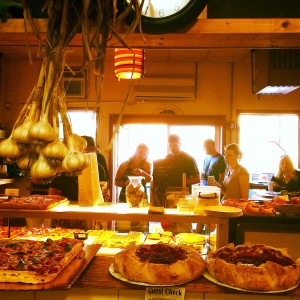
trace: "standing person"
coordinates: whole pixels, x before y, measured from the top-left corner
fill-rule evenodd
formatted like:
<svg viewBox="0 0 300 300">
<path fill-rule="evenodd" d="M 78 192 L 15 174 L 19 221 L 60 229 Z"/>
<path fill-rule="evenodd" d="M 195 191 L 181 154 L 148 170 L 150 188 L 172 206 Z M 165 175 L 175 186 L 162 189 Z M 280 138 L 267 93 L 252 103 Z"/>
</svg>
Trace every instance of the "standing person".
<svg viewBox="0 0 300 300">
<path fill-rule="evenodd" d="M 50 187 L 47 194 L 54 194 L 67 196 L 66 197 L 71 200 L 78 200 L 78 176 L 68 176 L 67 172 L 66 174 L 63 173 L 59 176 L 55 177 L 51 183 L 50 182 Z M 87 142 L 87 146 L 84 152 L 87 153 L 96 152 L 97 154 L 99 181 L 109 181 L 109 175 L 106 162 L 105 157 L 101 154 L 96 146 L 93 138 L 89 136 L 83 136 Z"/>
<path fill-rule="evenodd" d="M 289 155 L 283 155 L 280 159 L 279 164 L 279 168 L 277 174 L 270 179 L 274 182 L 274 190 L 277 191 L 298 192 L 300 191 L 300 171 L 295 169 L 294 165 Z"/>
<path fill-rule="evenodd" d="M 214 176 L 214 179 L 220 184 L 223 182 L 225 173 L 226 165 L 224 157 L 216 150 L 215 146 L 215 142 L 211 139 L 206 139 L 203 144 L 204 149 L 206 153 L 208 156 L 205 158 L 203 168 L 203 177 L 202 177 L 204 185 L 208 185 L 208 176 Z"/>
<path fill-rule="evenodd" d="M 243 199 L 248 200 L 249 188 L 250 183 L 249 182 L 249 173 L 246 168 L 239 164 L 239 162 L 242 156 L 242 153 L 238 145 L 233 143 L 226 146 L 225 151 L 225 161 L 227 165 L 225 172 L 225 176 L 223 184 L 221 185 L 215 181 L 215 185 L 220 186 L 223 196 L 222 200 L 229 199 Z"/>
<path fill-rule="evenodd" d="M 90 136 L 81 136 L 84 137 L 87 142 L 87 146 L 84 151 L 86 153 L 91 153 L 95 152 L 97 157 L 98 168 L 99 182 L 104 182 L 108 183 L 108 182 L 110 178 L 108 169 L 105 157 L 104 156 L 100 151 L 97 146 L 96 147 L 95 140 Z M 106 202 L 110 201 L 110 191 L 108 187 L 107 188 L 108 184 L 106 184 L 106 187 L 102 189 L 102 193 L 105 201 Z"/>
<path fill-rule="evenodd" d="M 62 195 L 71 200 L 78 201 L 78 192 L 79 194 L 78 185 L 78 176 L 69 176 L 68 173 L 62 173 L 61 175 L 54 178 L 50 184 L 48 192 L 49 195 L 53 194 L 56 195 Z M 99 175 L 99 181 L 106 181 L 109 179 L 109 175 L 106 162 L 104 156 L 100 153 L 98 149 L 95 145 L 95 142 L 93 138 L 89 136 L 83 136 L 87 142 L 87 146 L 84 151 L 86 153 L 96 152 L 97 154 L 98 171 Z M 52 226 L 62 226 L 62 227 L 90 229 L 96 226 L 90 222 L 83 220 L 66 220 L 62 219 L 60 220 L 52 219 Z M 103 196 L 105 200 L 108 197 L 110 197 L 110 192 L 107 188 L 107 191 L 103 191 Z"/>
<path fill-rule="evenodd" d="M 170 152 L 165 159 L 165 163 L 169 169 L 169 173 L 166 179 L 166 187 L 184 187 L 185 183 L 183 183 L 183 174 L 185 174 L 186 184 L 186 186 L 191 192 L 191 185 L 195 184 L 200 182 L 200 174 L 195 160 L 192 156 L 185 152 L 181 150 L 181 140 L 179 136 L 175 134 L 171 134 L 168 139 L 168 144 Z M 192 223 L 176 223 L 160 222 L 164 230 L 171 231 L 175 234 L 181 232 L 192 232 Z"/>
<path fill-rule="evenodd" d="M 168 144 L 170 152 L 165 159 L 166 164 L 170 166 L 170 170 L 172 170 L 169 175 L 167 186 L 170 187 L 183 187 L 183 174 L 186 173 L 186 185 L 191 191 L 191 185 L 195 184 L 200 182 L 200 174 L 195 160 L 192 156 L 185 152 L 181 150 L 181 140 L 179 136 L 175 134 L 171 134 L 168 139 Z"/>
<path fill-rule="evenodd" d="M 142 143 L 137 146 L 135 154 L 126 161 L 121 163 L 117 171 L 115 178 L 115 185 L 122 188 L 119 195 L 119 202 L 126 202 L 126 196 L 125 194 L 127 185 L 129 184 L 128 176 L 143 176 L 144 178 L 142 181 L 146 193 L 146 183 L 152 181 L 151 170 L 151 164 L 148 158 L 148 154 L 149 150 L 147 145 Z"/>
</svg>

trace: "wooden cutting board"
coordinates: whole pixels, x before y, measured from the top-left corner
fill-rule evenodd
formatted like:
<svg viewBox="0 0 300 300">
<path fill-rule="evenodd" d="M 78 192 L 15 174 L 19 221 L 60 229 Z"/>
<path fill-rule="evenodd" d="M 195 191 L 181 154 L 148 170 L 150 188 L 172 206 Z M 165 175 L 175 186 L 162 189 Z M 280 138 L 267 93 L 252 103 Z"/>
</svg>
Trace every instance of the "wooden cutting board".
<svg viewBox="0 0 300 300">
<path fill-rule="evenodd" d="M 65 290 L 70 288 L 85 269 L 96 254 L 102 245 L 99 244 L 95 244 L 91 245 L 84 245 L 84 255 L 80 255 L 76 257 L 59 273 L 55 279 L 50 282 L 43 284 L 37 284 L 15 283 L 0 283 L 0 290 L 36 290 L 34 291 L 41 290 Z"/>
</svg>

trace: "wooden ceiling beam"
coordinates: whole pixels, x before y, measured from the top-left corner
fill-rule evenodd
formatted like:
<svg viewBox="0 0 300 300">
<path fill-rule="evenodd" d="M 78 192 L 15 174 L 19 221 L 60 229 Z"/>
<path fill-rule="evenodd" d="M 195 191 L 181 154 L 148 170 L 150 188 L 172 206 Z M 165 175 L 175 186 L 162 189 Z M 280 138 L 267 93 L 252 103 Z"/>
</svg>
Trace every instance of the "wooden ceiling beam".
<svg viewBox="0 0 300 300">
<path fill-rule="evenodd" d="M 125 34 L 126 30 L 126 25 L 115 29 L 129 47 L 135 47 L 149 49 L 197 49 L 232 48 L 300 48 L 300 19 L 198 19 L 194 24 L 185 30 L 175 33 L 159 35 L 140 34 L 140 33 Z M 18 46 L 25 46 L 24 19 L 10 19 L 4 23 L 0 23 L 0 46 L 7 46 L 11 45 Z M 36 25 L 45 43 L 45 33 L 47 29 L 47 19 L 35 19 Z M 27 29 L 27 36 L 28 42 L 32 45 L 37 45 L 37 39 L 28 24 Z M 122 47 L 123 45 L 114 37 L 108 43 L 107 47 L 110 48 Z M 71 42 L 70 46 L 81 46 L 82 42 L 80 33 Z"/>
</svg>

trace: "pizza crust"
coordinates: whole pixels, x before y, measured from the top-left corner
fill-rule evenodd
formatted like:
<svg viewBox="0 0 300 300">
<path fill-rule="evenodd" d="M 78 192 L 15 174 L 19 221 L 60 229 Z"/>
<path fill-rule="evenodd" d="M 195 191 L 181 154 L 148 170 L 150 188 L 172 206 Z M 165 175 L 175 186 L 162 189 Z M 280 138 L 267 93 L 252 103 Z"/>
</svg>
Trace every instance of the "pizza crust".
<svg viewBox="0 0 300 300">
<path fill-rule="evenodd" d="M 209 274 L 218 280 L 218 281 L 231 286 L 243 289 L 257 291 L 276 291 L 285 290 L 298 285 L 300 280 L 300 260 L 289 265 L 281 265 L 275 262 L 271 258 L 257 266 L 250 263 L 230 263 L 225 260 L 225 256 L 229 255 L 233 256 L 240 251 L 247 250 L 258 258 L 261 258 L 262 254 L 266 255 L 270 251 L 276 251 L 276 255 L 282 255 L 286 258 L 290 258 L 283 249 L 277 249 L 263 245 L 252 245 L 246 244 L 235 247 L 232 243 L 213 252 L 208 253 L 206 260 L 206 267 Z"/>
<path fill-rule="evenodd" d="M 197 278 L 203 274 L 205 269 L 205 262 L 197 251 L 193 247 L 182 245 L 179 246 L 160 243 L 155 245 L 146 245 L 138 246 L 133 244 L 114 256 L 114 270 L 119 273 L 126 279 L 132 281 L 163 285 L 166 284 L 178 284 L 187 282 Z M 151 250 L 152 247 L 156 247 L 158 245 L 165 245 L 162 247 L 167 247 L 181 249 L 185 250 L 187 254 L 186 259 L 182 260 L 177 260 L 173 263 L 169 264 L 161 263 L 153 263 L 145 261 L 141 261 L 140 257 L 136 254 L 139 247 L 146 247 Z"/>
<path fill-rule="evenodd" d="M 83 244 L 81 241 L 77 241 L 73 240 L 74 243 L 71 250 L 62 254 L 59 249 L 59 247 L 55 250 L 55 254 L 48 259 L 43 268 L 44 272 L 40 272 L 28 270 L 8 269 L 0 266 L 0 282 L 13 283 L 19 283 L 36 284 L 47 283 L 55 279 L 58 275 L 71 261 L 77 257 L 84 257 Z M 36 241 L 30 241 L 22 240 L 21 242 L 24 249 L 31 249 L 34 251 L 35 247 L 33 246 Z M 18 243 L 18 240 L 14 240 L 6 239 L 7 243 Z M 61 241 L 53 241 L 56 245 Z M 26 261 L 25 257 L 25 253 L 22 260 Z M 56 256 L 60 258 L 56 259 Z M 39 254 L 37 250 L 37 255 Z"/>
</svg>

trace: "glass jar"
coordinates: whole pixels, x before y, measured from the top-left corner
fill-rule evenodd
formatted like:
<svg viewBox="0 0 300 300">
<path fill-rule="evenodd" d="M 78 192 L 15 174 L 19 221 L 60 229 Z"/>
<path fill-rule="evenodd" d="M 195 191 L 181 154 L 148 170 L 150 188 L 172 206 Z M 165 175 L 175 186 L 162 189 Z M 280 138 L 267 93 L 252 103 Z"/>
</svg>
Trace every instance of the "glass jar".
<svg viewBox="0 0 300 300">
<path fill-rule="evenodd" d="M 144 187 L 142 184 L 142 180 L 145 177 L 141 176 L 128 176 L 129 182 L 129 183 L 126 188 L 126 201 L 129 207 L 138 207 L 144 203 L 144 199 L 146 199 L 146 195 Z"/>
<path fill-rule="evenodd" d="M 197 200 L 197 205 L 195 209 L 195 214 L 203 215 L 204 213 L 204 208 L 207 206 L 216 206 L 221 205 L 220 202 L 220 196 L 221 192 L 220 188 L 219 188 L 215 186 L 210 186 L 192 185 L 192 193 L 195 197 Z"/>
</svg>

